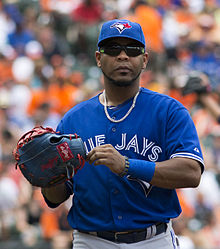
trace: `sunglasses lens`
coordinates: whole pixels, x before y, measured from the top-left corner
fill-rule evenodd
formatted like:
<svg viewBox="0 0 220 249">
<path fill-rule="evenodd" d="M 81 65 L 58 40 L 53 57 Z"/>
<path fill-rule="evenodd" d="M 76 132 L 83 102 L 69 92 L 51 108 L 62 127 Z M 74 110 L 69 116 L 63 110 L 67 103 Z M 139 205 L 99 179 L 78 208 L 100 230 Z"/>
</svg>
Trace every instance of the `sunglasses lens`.
<svg viewBox="0 0 220 249">
<path fill-rule="evenodd" d="M 100 52 L 107 54 L 111 56 L 118 56 L 120 54 L 122 50 L 124 50 L 126 54 L 130 57 L 135 57 L 139 55 L 144 53 L 144 48 L 142 47 L 123 46 L 110 46 L 106 47 L 102 48 L 101 47 Z"/>
<path fill-rule="evenodd" d="M 122 49 L 120 46 L 113 46 L 109 47 L 105 47 L 104 49 L 104 53 L 105 53 L 111 56 L 117 56 L 121 53 Z"/>
<path fill-rule="evenodd" d="M 142 47 L 131 47 L 127 46 L 126 49 L 126 54 L 131 57 L 135 57 L 141 54 L 142 54 Z"/>
</svg>

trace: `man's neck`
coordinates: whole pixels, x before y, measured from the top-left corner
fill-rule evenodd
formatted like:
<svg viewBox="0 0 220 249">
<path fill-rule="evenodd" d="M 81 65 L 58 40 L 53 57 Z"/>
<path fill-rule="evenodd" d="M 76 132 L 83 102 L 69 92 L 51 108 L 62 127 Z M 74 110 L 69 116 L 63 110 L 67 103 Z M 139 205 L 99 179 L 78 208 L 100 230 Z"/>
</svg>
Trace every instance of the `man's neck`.
<svg viewBox="0 0 220 249">
<path fill-rule="evenodd" d="M 104 94 L 102 94 L 100 96 L 100 101 L 103 105 L 105 101 L 104 97 L 105 98 L 106 96 L 106 101 L 108 106 L 117 106 L 123 103 L 127 100 L 135 96 L 139 90 L 139 85 L 131 85 L 133 86 L 125 87 L 112 87 L 105 86 L 105 97 Z"/>
</svg>

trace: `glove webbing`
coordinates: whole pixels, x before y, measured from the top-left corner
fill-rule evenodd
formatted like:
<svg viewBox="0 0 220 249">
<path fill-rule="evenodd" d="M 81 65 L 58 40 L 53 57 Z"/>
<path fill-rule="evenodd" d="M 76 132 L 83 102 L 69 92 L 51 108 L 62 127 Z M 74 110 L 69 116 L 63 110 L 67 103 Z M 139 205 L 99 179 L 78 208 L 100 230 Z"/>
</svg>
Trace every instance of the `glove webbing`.
<svg viewBox="0 0 220 249">
<path fill-rule="evenodd" d="M 30 131 L 26 132 L 19 140 L 17 144 L 17 148 L 13 151 L 13 155 L 14 155 L 16 161 L 18 161 L 20 156 L 18 151 L 23 145 L 27 143 L 34 138 L 43 134 L 48 133 L 52 133 L 56 134 L 58 132 L 56 132 L 51 128 L 47 127 L 45 128 L 41 126 L 37 126 L 39 127 L 36 127 Z M 16 168 L 17 170 L 18 163 L 16 163 Z M 38 134 L 33 134 L 36 132 Z"/>
</svg>

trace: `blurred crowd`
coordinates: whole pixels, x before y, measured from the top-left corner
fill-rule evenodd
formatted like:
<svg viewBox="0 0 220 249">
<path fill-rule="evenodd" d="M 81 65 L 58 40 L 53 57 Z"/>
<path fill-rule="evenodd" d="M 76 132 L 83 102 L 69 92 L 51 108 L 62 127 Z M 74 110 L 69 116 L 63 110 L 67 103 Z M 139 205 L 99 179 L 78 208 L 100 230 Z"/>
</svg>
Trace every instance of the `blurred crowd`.
<svg viewBox="0 0 220 249">
<path fill-rule="evenodd" d="M 144 87 L 172 96 L 184 104 L 191 114 L 197 128 L 203 151 L 206 167 L 199 187 L 195 189 L 177 189 L 183 211 L 180 217 L 173 221 L 174 228 L 180 239 L 181 249 L 220 249 L 220 126 L 218 122 L 199 100 L 198 94 L 194 93 L 183 96 L 181 90 L 184 84 L 182 76 L 193 70 L 205 73 L 210 78 L 211 90 L 210 95 L 220 106 L 220 0 L 214 0 L 109 0 L 6 0 L 0 2 L 0 248 L 66 249 L 71 248 L 72 232 L 66 220 L 66 216 L 71 200 L 67 201 L 58 208 L 54 210 L 47 208 L 38 189 L 31 186 L 22 176 L 19 170 L 15 170 L 15 164 L 12 154 L 18 140 L 23 133 L 39 125 L 55 128 L 63 114 L 70 108 L 81 101 L 87 99 L 101 91 L 103 82 L 100 70 L 96 66 L 94 54 L 97 49 L 97 38 L 102 23 L 113 18 L 124 18 L 139 22 L 142 26 L 146 39 L 149 62 L 147 69 L 142 74 L 141 83 Z"/>
</svg>

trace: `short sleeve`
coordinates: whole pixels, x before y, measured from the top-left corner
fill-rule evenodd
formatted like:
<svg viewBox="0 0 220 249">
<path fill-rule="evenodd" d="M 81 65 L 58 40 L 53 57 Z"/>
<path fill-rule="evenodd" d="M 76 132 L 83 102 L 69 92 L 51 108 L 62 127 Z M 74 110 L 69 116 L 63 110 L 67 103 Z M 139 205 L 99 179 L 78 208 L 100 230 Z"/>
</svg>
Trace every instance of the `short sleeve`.
<svg viewBox="0 0 220 249">
<path fill-rule="evenodd" d="M 201 147 L 196 128 L 192 119 L 189 113 L 186 108 L 182 107 L 174 107 L 168 115 L 168 120 L 166 130 L 166 153 L 169 158 L 180 157 L 190 158 L 199 161 L 201 165 L 202 171 L 204 170 L 204 162 Z"/>
</svg>

